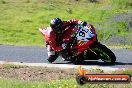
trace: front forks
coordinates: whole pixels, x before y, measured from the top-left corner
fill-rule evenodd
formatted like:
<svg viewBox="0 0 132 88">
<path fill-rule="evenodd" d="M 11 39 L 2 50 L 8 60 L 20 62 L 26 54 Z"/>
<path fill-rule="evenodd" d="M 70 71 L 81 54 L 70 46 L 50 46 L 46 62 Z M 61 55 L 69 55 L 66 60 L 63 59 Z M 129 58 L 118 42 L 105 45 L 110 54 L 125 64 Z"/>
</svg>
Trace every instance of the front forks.
<svg viewBox="0 0 132 88">
<path fill-rule="evenodd" d="M 95 55 L 98 56 L 98 54 L 91 49 L 89 48 L 87 49 Z"/>
</svg>

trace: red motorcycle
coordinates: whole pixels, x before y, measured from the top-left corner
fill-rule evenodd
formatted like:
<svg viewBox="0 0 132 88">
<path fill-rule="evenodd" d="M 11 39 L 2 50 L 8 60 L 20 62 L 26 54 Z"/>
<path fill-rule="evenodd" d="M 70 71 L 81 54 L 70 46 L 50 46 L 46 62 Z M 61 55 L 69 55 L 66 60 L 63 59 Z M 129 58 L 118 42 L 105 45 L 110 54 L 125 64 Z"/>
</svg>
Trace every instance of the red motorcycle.
<svg viewBox="0 0 132 88">
<path fill-rule="evenodd" d="M 63 50 L 56 55 L 60 55 L 63 59 L 65 61 L 70 61 L 74 63 L 74 62 L 79 61 L 77 62 L 88 60 L 97 60 L 101 59 L 103 61 L 108 64 L 114 64 L 116 60 L 116 57 L 114 53 L 104 45 L 99 42 L 98 43 L 97 36 L 93 36 L 96 35 L 95 29 L 94 31 L 93 28 L 91 32 L 89 25 L 85 26 L 77 25 L 75 26 L 70 26 L 66 28 L 63 34 L 62 42 L 61 43 L 66 45 L 67 47 L 67 49 Z M 89 44 L 91 38 L 94 38 L 94 42 L 89 45 L 91 46 L 87 47 L 86 47 L 88 43 Z M 41 30 L 40 32 L 44 34 L 43 30 L 42 32 Z M 70 41 L 69 39 L 71 36 Z M 70 31 L 69 29 L 70 27 Z M 68 38 L 67 36 L 68 36 L 69 36 Z"/>
</svg>

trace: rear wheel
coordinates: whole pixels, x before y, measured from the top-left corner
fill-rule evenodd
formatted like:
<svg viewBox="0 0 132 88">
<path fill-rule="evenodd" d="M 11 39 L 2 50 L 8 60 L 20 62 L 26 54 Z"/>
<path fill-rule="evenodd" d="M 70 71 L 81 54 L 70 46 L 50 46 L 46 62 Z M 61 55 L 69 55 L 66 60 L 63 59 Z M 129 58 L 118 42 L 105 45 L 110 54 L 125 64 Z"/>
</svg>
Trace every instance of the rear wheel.
<svg viewBox="0 0 132 88">
<path fill-rule="evenodd" d="M 103 45 L 99 43 L 93 47 L 92 50 L 97 54 L 98 54 L 101 60 L 108 64 L 115 64 L 116 58 L 115 54 L 109 49 L 104 45 Z"/>
</svg>

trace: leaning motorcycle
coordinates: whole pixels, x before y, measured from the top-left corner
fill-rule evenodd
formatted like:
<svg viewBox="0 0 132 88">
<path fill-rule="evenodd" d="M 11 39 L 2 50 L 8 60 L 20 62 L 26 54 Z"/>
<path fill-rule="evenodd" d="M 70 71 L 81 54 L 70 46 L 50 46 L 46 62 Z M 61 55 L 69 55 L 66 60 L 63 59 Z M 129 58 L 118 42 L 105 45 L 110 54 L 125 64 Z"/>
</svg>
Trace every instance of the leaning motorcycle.
<svg viewBox="0 0 132 88">
<path fill-rule="evenodd" d="M 54 52 L 57 53 L 55 57 L 56 58 L 51 58 L 47 61 L 52 62 L 54 62 L 58 56 L 58 55 L 62 57 L 64 61 L 70 61 L 74 63 L 74 62 L 78 62 L 88 60 L 100 60 L 100 59 L 104 62 L 108 64 L 115 64 L 116 58 L 115 54 L 108 48 L 104 45 L 100 43 L 97 39 L 97 36 L 94 36 L 94 42 L 88 47 L 86 47 L 88 43 L 93 37 L 93 35 L 97 35 L 96 34 L 95 30 L 91 30 L 89 25 L 85 26 L 80 25 L 76 25 L 74 26 L 70 26 L 66 28 L 64 34 L 63 33 L 62 43 L 66 45 L 67 47 L 66 49 L 61 51 L 62 52 Z M 66 38 L 68 37 L 67 36 L 71 37 L 70 40 Z M 43 31 L 44 30 L 39 31 L 42 32 L 44 35 Z M 70 30 L 67 29 L 71 28 L 70 29 Z M 80 54 L 77 54 L 78 53 Z"/>
</svg>

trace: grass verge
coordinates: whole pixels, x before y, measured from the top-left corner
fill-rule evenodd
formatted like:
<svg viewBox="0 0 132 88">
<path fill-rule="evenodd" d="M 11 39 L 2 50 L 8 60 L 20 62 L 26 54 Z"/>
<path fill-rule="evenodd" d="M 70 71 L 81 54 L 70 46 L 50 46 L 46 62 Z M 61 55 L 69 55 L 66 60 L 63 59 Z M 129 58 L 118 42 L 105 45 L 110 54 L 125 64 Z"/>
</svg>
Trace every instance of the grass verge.
<svg viewBox="0 0 132 88">
<path fill-rule="evenodd" d="M 0 79 L 0 88 L 131 88 L 132 84 L 132 83 L 128 84 L 92 84 L 86 83 L 88 84 L 82 85 L 83 86 L 77 84 L 75 79 L 56 80 L 48 82 L 29 82 L 29 81 L 27 82 L 18 80 L 6 79 Z"/>
<path fill-rule="evenodd" d="M 38 33 L 38 28 L 42 26 L 49 26 L 49 22 L 52 18 L 57 17 L 61 18 L 65 20 L 73 18 L 77 18 L 81 20 L 87 21 L 89 23 L 93 24 L 97 30 L 98 37 L 100 41 L 103 40 L 109 39 L 111 36 L 116 35 L 124 35 L 124 33 L 129 36 L 132 28 L 131 23 L 132 2 L 129 0 L 47 0 L 49 1 L 43 0 L 0 0 L 0 44 L 19 45 L 39 45 L 37 46 L 43 45 L 43 40 L 42 36 Z M 131 39 L 131 35 L 128 40 Z"/>
<path fill-rule="evenodd" d="M 128 84 L 107 84 L 92 84 L 88 83 L 82 86 L 77 84 L 75 79 L 76 73 L 77 71 L 74 69 L 66 69 L 68 70 L 54 68 L 40 67 L 36 67 L 20 66 L 9 64 L 8 63 L 0 66 L 0 88 L 131 88 L 132 84 L 132 83 Z M 118 70 L 114 72 L 108 74 L 128 74 L 132 76 L 132 69 L 130 68 L 128 69 L 122 70 Z M 100 74 L 105 74 L 104 71 L 98 68 L 92 68 L 88 70 L 87 69 L 87 73 Z"/>
</svg>

